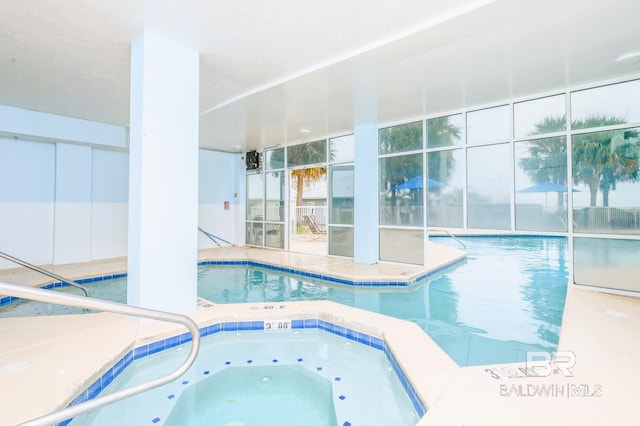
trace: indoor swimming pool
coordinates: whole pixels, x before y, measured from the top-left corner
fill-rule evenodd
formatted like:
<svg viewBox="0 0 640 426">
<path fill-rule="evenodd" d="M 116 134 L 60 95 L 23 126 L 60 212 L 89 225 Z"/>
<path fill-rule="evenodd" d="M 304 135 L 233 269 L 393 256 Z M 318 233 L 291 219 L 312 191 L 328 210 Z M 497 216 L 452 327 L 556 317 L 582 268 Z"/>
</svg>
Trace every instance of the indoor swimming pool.
<svg viewBox="0 0 640 426">
<path fill-rule="evenodd" d="M 259 268 L 230 266 L 201 269 L 197 295 L 215 303 L 274 302 L 304 300 L 329 300 L 355 307 L 415 322 L 460 366 L 518 362 L 526 360 L 526 351 L 554 351 L 558 342 L 567 287 L 566 239 L 557 237 L 467 237 L 462 239 L 467 247 L 468 257 L 465 261 L 427 279 L 405 288 L 356 288 Z M 457 244 L 453 239 L 443 237 L 435 239 L 441 244 Z"/>
<path fill-rule="evenodd" d="M 243 264 L 200 266 L 198 273 L 198 296 L 218 304 L 312 300 L 327 300 L 415 322 L 460 366 L 492 364 L 525 361 L 526 351 L 554 351 L 558 342 L 567 287 L 568 274 L 566 256 L 566 239 L 558 237 L 467 237 L 461 238 L 467 246 L 468 258 L 448 269 L 407 287 L 356 287 L 272 269 Z M 126 278 L 117 278 L 106 281 L 98 281 L 88 284 L 93 296 L 122 302 L 126 301 Z M 0 308 L 0 316 L 33 315 L 30 311 L 37 310 L 45 314 L 68 313 L 69 308 L 30 302 L 23 305 L 15 302 Z M 449 237 L 433 239 L 442 245 L 458 245 Z"/>
<path fill-rule="evenodd" d="M 182 377 L 166 385 L 74 418 L 69 424 L 73 426 L 128 425 L 168 425 L 203 424 L 215 426 L 284 425 L 292 424 L 325 426 L 378 424 L 413 425 L 419 420 L 419 416 L 383 350 L 317 329 L 290 329 L 284 332 L 220 332 L 204 338 L 196 362 Z M 105 394 L 134 385 L 170 372 L 183 361 L 189 347 L 177 346 L 133 361 L 105 390 Z"/>
</svg>

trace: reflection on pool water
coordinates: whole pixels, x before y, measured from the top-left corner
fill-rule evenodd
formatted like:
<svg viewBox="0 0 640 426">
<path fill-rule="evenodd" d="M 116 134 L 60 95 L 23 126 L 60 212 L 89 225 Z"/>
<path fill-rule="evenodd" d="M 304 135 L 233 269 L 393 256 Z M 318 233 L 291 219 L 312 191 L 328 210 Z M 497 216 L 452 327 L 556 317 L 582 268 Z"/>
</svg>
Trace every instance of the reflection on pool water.
<svg viewBox="0 0 640 426">
<path fill-rule="evenodd" d="M 258 268 L 230 267 L 201 268 L 198 289 L 199 296 L 217 303 L 228 303 L 297 300 L 329 300 L 415 322 L 455 361 L 462 366 L 525 361 L 527 351 L 554 351 L 557 346 L 567 288 L 566 239 L 554 237 L 463 237 L 469 254 L 466 261 L 438 275 L 405 289 L 365 289 L 338 285 Z M 439 244 L 458 244 L 449 238 L 437 238 Z"/>
<path fill-rule="evenodd" d="M 70 426 L 129 425 L 258 425 L 262 426 L 301 425 L 415 425 L 419 418 L 408 396 L 382 350 L 317 329 L 290 330 L 271 333 L 263 331 L 234 333 L 224 332 L 203 338 L 198 358 L 188 372 L 173 382 L 80 416 L 71 421 Z M 104 395 L 169 373 L 184 361 L 188 347 L 177 346 L 134 361 L 104 390 Z M 273 367 L 287 367 L 279 371 Z"/>
<path fill-rule="evenodd" d="M 554 351 L 558 342 L 567 286 L 566 239 L 558 237 L 467 237 L 463 238 L 469 254 L 465 261 L 443 272 L 407 288 L 371 288 L 353 287 L 252 266 L 207 266 L 199 268 L 198 296 L 217 303 L 272 302 L 304 300 L 329 300 L 415 322 L 455 361 L 462 366 L 525 361 L 527 351 Z M 90 284 L 90 290 L 95 297 L 125 302 L 126 298 L 126 284 L 124 279 L 116 279 L 105 285 Z M 0 309 L 0 316 L 21 314 L 1 311 L 32 308 L 12 307 L 13 303 Z M 456 241 L 443 237 L 433 239 L 441 244 L 456 246 Z M 46 308 L 57 312 L 57 305 Z"/>
</svg>

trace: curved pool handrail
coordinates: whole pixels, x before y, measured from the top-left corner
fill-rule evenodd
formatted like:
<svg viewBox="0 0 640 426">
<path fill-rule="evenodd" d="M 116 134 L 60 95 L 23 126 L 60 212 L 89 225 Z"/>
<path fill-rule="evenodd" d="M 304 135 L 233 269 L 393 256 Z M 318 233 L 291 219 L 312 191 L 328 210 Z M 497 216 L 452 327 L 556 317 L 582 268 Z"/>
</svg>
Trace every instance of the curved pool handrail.
<svg viewBox="0 0 640 426">
<path fill-rule="evenodd" d="M 86 297 L 90 297 L 89 291 L 86 287 L 79 284 L 71 280 L 65 278 L 52 272 L 46 270 L 22 260 L 2 252 L 0 252 L 0 257 L 40 273 L 65 283 L 69 285 L 80 289 L 84 292 Z"/>
<path fill-rule="evenodd" d="M 200 344 L 200 334 L 197 324 L 189 317 L 182 315 L 112 302 L 55 292 L 18 285 L 0 282 L 0 294 L 45 302 L 62 304 L 68 306 L 93 309 L 97 310 L 183 324 L 190 332 L 192 336 L 192 344 L 191 349 L 184 363 L 172 373 L 133 387 L 95 398 L 79 404 L 67 407 L 55 412 L 21 423 L 24 426 L 43 426 L 57 423 L 103 406 L 135 395 L 168 383 L 176 379 L 186 372 L 196 359 Z"/>
<path fill-rule="evenodd" d="M 461 244 L 464 249 L 466 250 L 466 245 L 458 238 L 446 229 L 442 228 L 443 229 L 437 229 L 437 231 L 443 232 L 455 240 L 460 244 Z"/>
</svg>

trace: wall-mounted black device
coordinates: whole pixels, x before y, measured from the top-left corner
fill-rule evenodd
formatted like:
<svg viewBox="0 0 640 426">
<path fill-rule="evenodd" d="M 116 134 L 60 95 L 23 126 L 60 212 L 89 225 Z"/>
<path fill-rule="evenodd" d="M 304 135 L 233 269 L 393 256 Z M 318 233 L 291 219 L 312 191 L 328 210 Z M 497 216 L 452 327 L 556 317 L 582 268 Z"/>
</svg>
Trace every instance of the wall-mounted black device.
<svg viewBox="0 0 640 426">
<path fill-rule="evenodd" d="M 255 170 L 260 168 L 260 153 L 257 151 L 248 151 L 250 152 L 246 152 L 245 160 L 246 164 L 246 169 L 249 170 Z"/>
</svg>

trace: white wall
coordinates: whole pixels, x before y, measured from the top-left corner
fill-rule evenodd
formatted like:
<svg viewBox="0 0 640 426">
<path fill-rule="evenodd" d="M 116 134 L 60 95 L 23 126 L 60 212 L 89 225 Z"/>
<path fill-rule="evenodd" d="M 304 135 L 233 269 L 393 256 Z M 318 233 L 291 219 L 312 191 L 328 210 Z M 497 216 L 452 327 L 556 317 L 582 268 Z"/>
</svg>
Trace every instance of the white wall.
<svg viewBox="0 0 640 426">
<path fill-rule="evenodd" d="M 51 263 L 53 258 L 54 191 L 55 185 L 55 148 L 54 144 L 0 138 L 0 251 L 33 263 L 44 264 Z M 0 268 L 15 268 L 15 264 L 0 259 Z"/>
<path fill-rule="evenodd" d="M 127 152 L 121 152 L 92 149 L 91 212 L 91 251 L 93 259 L 100 259 L 127 256 L 128 208 L 129 156 Z"/>
<path fill-rule="evenodd" d="M 53 245 L 53 264 L 60 264 L 87 261 L 91 261 L 91 182 L 92 178 L 91 163 L 92 148 L 88 146 L 57 143 L 56 147 L 55 166 L 55 187 Z"/>
<path fill-rule="evenodd" d="M 244 165 L 241 154 L 226 153 L 204 150 L 200 150 L 199 155 L 199 226 L 210 233 L 236 245 L 243 244 L 241 237 L 245 234 L 239 230 L 243 227 L 244 197 Z M 198 243 L 199 248 L 216 247 L 216 244 L 199 232 Z M 224 209 L 224 201 L 229 201 L 229 210 Z"/>
<path fill-rule="evenodd" d="M 109 151 L 88 146 L 59 143 L 48 143 L 0 138 L 0 251 L 35 264 L 62 264 L 125 256 L 127 251 L 128 174 L 128 153 Z M 12 268 L 18 266 L 10 262 L 0 259 L 0 268 Z"/>
<path fill-rule="evenodd" d="M 0 138 L 0 250 L 34 264 L 62 264 L 127 256 L 129 153 L 81 145 L 6 139 Z M 199 225 L 209 232 L 236 245 L 243 245 L 244 195 L 244 165 L 241 154 L 199 150 Z M 217 247 L 214 243 L 202 234 L 198 235 L 199 248 Z M 17 267 L 13 263 L 0 259 L 0 269 Z M 224 210 L 224 201 L 229 201 L 229 210 Z"/>
</svg>

